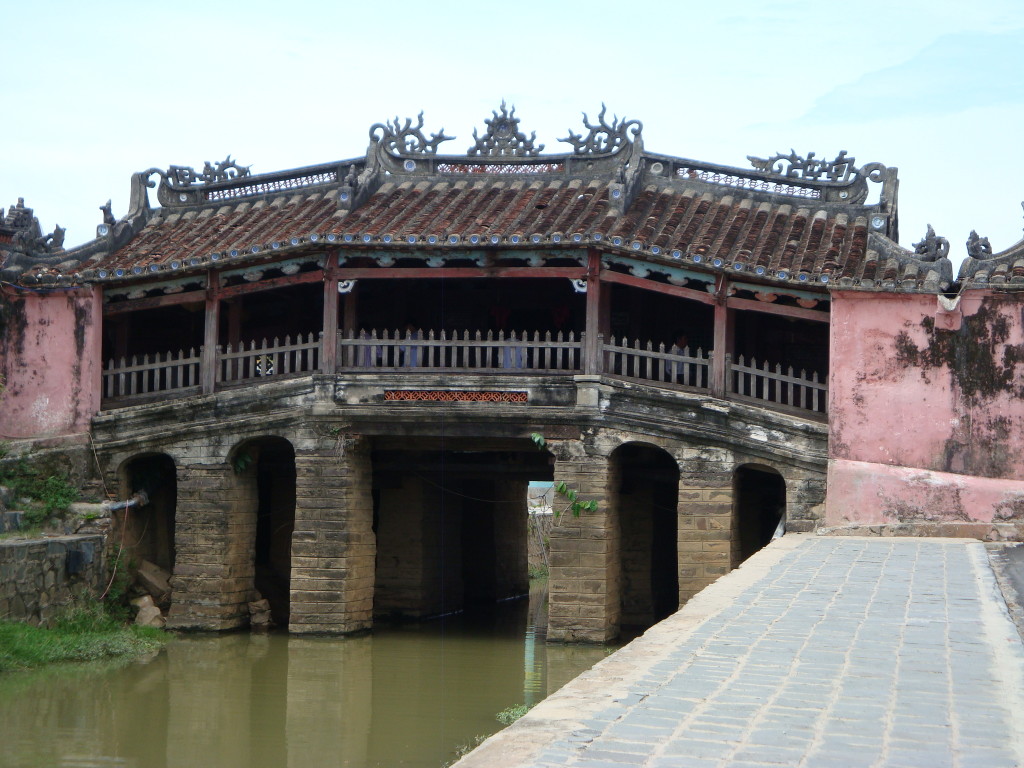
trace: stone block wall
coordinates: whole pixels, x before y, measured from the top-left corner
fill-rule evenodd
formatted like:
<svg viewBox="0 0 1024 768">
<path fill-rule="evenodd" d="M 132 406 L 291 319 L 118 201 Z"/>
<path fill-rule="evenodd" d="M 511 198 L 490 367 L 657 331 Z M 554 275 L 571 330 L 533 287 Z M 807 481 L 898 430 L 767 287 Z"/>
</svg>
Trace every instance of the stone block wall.
<svg viewBox="0 0 1024 768">
<path fill-rule="evenodd" d="M 256 491 L 255 482 L 244 482 L 227 463 L 179 465 L 176 528 L 175 536 L 176 560 L 172 581 L 173 594 L 167 625 L 173 629 L 224 630 L 245 626 L 248 622 L 248 603 L 253 597 Z"/>
<path fill-rule="evenodd" d="M 693 480 L 681 479 L 679 494 L 679 522 L 678 545 L 679 579 L 679 600 L 681 605 L 733 568 L 733 548 L 738 539 L 733 530 L 732 499 L 732 486 L 702 486 Z"/>
<path fill-rule="evenodd" d="M 33 540 L 16 539 L 0 541 L 0 618 L 24 621 L 33 624 L 49 624 L 61 607 L 68 605 L 75 597 L 85 595 L 97 597 L 105 590 L 107 579 L 106 559 L 104 553 L 104 537 L 100 535 L 67 536 Z"/>
<path fill-rule="evenodd" d="M 616 471 L 607 458 L 593 449 L 587 450 L 582 442 L 565 442 L 550 444 L 555 456 L 554 477 L 578 491 L 580 501 L 596 500 L 599 508 L 593 512 L 583 512 L 578 518 L 565 511 L 551 531 L 548 638 L 553 641 L 607 642 L 618 635 L 620 620 L 620 582 L 617 495 L 613 491 L 618 485 Z M 564 506 L 563 499 L 555 497 L 556 512 Z"/>
<path fill-rule="evenodd" d="M 369 451 L 365 439 L 350 438 L 339 443 L 340 450 L 309 449 L 297 451 L 295 528 L 292 541 L 291 610 L 289 629 L 295 633 L 327 632 L 340 633 L 369 628 L 372 624 L 376 543 L 373 525 L 372 477 Z"/>
</svg>

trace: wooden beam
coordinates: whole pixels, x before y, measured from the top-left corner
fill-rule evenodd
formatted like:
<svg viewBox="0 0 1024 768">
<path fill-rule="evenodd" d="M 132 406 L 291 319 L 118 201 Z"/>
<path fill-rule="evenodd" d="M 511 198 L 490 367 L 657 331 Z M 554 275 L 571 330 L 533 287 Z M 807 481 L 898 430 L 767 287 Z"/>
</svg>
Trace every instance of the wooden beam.
<svg viewBox="0 0 1024 768">
<path fill-rule="evenodd" d="M 219 289 L 219 297 L 227 298 L 301 284 L 317 283 L 323 281 L 324 275 L 320 269 L 308 272 L 249 283 L 244 283 Z"/>
<path fill-rule="evenodd" d="M 601 280 L 604 282 L 620 284 L 648 291 L 670 295 L 695 301 L 709 305 L 715 305 L 715 299 L 713 295 L 705 291 L 664 283 L 656 282 L 651 280 L 617 272 L 606 271 L 601 272 Z"/>
<path fill-rule="evenodd" d="M 204 303 L 206 296 L 206 290 L 194 291 L 128 300 L 109 304 L 104 304 L 103 309 L 104 316 L 109 316 L 169 306 L 191 303 Z"/>
<path fill-rule="evenodd" d="M 584 267 L 518 267 L 466 268 L 444 267 L 432 268 L 428 267 L 418 268 L 338 268 L 337 277 L 342 280 L 363 279 L 383 279 L 480 278 L 552 278 L 585 279 L 588 270 Z"/>
<path fill-rule="evenodd" d="M 776 304 L 741 298 L 729 297 L 727 301 L 727 306 L 732 309 L 759 312 L 818 322 L 828 323 L 830 319 L 830 313 L 825 311 Z"/>
</svg>

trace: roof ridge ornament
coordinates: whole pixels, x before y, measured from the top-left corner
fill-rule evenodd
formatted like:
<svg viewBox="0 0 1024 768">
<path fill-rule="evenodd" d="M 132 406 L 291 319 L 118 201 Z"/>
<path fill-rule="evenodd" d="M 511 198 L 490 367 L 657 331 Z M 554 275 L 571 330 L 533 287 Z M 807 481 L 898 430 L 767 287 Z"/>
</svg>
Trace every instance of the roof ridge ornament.
<svg viewBox="0 0 1024 768">
<path fill-rule="evenodd" d="M 949 242 L 945 237 L 937 236 L 934 229 L 931 224 L 928 224 L 925 238 L 913 245 L 915 256 L 922 261 L 931 262 L 948 256 L 949 248 Z"/>
<path fill-rule="evenodd" d="M 485 119 L 487 130 L 483 136 L 478 136 L 476 128 L 472 131 L 475 145 L 467 150 L 467 155 L 472 156 L 478 155 L 492 157 L 513 157 L 536 156 L 544 149 L 544 145 L 534 146 L 536 135 L 535 130 L 528 139 L 518 128 L 520 121 L 515 115 L 514 104 L 510 111 L 506 107 L 506 103 L 503 99 L 500 106 L 501 114 L 492 110 L 492 119 Z"/>
<path fill-rule="evenodd" d="M 583 113 L 583 122 L 589 133 L 585 138 L 569 129 L 569 136 L 558 141 L 572 144 L 574 155 L 605 155 L 617 152 L 630 142 L 629 133 L 634 137 L 639 137 L 643 126 L 639 120 L 621 120 L 614 114 L 611 125 L 605 121 L 606 107 L 603 101 L 597 124 L 591 124 L 586 113 Z"/>
<path fill-rule="evenodd" d="M 215 165 L 206 160 L 202 173 L 197 173 L 192 167 L 172 165 L 166 172 L 155 171 L 164 176 L 169 182 L 178 187 L 187 187 L 201 183 L 206 184 L 229 181 L 249 176 L 251 166 L 241 166 L 229 156 Z"/>
<path fill-rule="evenodd" d="M 972 230 L 966 244 L 969 257 L 981 260 L 989 259 L 994 255 L 988 237 L 980 237 L 975 230 Z"/>
<path fill-rule="evenodd" d="M 375 142 L 387 153 L 395 157 L 404 157 L 422 155 L 436 155 L 438 144 L 456 138 L 444 134 L 443 128 L 437 133 L 433 133 L 428 141 L 422 130 L 424 123 L 422 110 L 418 116 L 417 124 L 413 126 L 411 118 L 405 118 L 404 126 L 396 115 L 394 121 L 373 124 L 369 131 L 371 141 Z"/>
<path fill-rule="evenodd" d="M 841 182 L 845 182 L 861 174 L 861 169 L 855 167 L 855 157 L 847 157 L 847 150 L 841 150 L 833 161 L 815 159 L 815 152 L 810 152 L 805 158 L 792 150 L 786 155 L 779 153 L 765 159 L 754 156 L 747 156 L 753 167 L 763 172 L 789 178 L 798 178 L 813 181 L 822 181 Z"/>
<path fill-rule="evenodd" d="M 9 230 L 30 230 L 36 222 L 33 209 L 25 206 L 23 197 L 19 197 L 16 204 L 9 207 L 7 215 L 0 218 L 0 226 Z"/>
</svg>

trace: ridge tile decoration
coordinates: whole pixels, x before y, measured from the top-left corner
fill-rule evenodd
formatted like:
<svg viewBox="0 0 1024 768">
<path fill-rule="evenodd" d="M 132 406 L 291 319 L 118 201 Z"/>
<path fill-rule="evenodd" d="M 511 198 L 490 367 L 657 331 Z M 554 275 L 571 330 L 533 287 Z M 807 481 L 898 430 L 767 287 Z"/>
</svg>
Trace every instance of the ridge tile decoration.
<svg viewBox="0 0 1024 768">
<path fill-rule="evenodd" d="M 611 124 L 605 121 L 606 107 L 603 103 L 596 124 L 591 124 L 586 113 L 583 113 L 583 121 L 588 133 L 585 137 L 570 130 L 567 137 L 558 141 L 571 144 L 575 155 L 603 155 L 617 152 L 629 143 L 629 135 L 639 139 L 643 126 L 639 120 L 621 120 L 615 115 Z"/>
<path fill-rule="evenodd" d="M 456 137 L 445 135 L 443 127 L 438 133 L 431 134 L 431 138 L 427 139 L 422 131 L 424 123 L 422 110 L 418 116 L 416 126 L 408 117 L 403 125 L 397 116 L 393 121 L 373 124 L 369 132 L 371 141 L 376 142 L 388 153 L 395 157 L 407 157 L 421 155 L 436 155 L 439 144 L 452 140 Z"/>
<path fill-rule="evenodd" d="M 476 129 L 473 130 L 474 145 L 467 150 L 467 156 L 505 157 L 510 156 L 537 156 L 544 148 L 543 144 L 535 146 L 536 132 L 532 132 L 529 139 L 518 128 L 520 121 L 515 115 L 515 106 L 509 112 L 504 101 L 500 105 L 501 115 L 496 111 L 492 112 L 492 118 L 485 120 L 487 130 L 483 136 L 478 136 Z"/>
<path fill-rule="evenodd" d="M 752 156 L 746 156 L 755 169 L 769 173 L 794 178 L 807 179 L 817 181 L 824 176 L 826 181 L 845 182 L 859 172 L 855 165 L 855 158 L 847 156 L 846 150 L 841 151 L 833 161 L 815 160 L 815 152 L 810 152 L 806 158 L 796 154 L 792 148 L 788 155 L 777 154 L 767 159 L 763 159 Z"/>
<path fill-rule="evenodd" d="M 163 174 L 177 186 L 186 187 L 201 183 L 208 184 L 233 180 L 250 176 L 250 166 L 240 166 L 228 155 L 225 160 L 221 161 L 214 165 L 206 161 L 203 171 L 198 173 L 191 167 L 173 165 Z"/>
</svg>

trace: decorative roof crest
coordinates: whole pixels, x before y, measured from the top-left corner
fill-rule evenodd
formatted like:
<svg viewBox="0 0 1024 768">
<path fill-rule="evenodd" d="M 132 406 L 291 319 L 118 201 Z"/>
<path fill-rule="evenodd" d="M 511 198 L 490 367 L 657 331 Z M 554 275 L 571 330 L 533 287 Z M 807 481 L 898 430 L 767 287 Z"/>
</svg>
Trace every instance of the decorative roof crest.
<svg viewBox="0 0 1024 768">
<path fill-rule="evenodd" d="M 613 116 L 613 120 L 610 125 L 605 121 L 606 107 L 602 102 L 602 108 L 598 116 L 598 121 L 596 125 L 590 123 L 587 114 L 583 112 L 583 119 L 584 125 L 590 133 L 584 138 L 582 134 L 576 134 L 570 128 L 569 136 L 558 141 L 572 144 L 576 155 L 602 155 L 616 152 L 629 143 L 629 132 L 635 137 L 639 136 L 642 130 L 642 123 L 638 120 L 628 120 L 624 118 L 621 122 L 617 116 Z"/>
<path fill-rule="evenodd" d="M 981 260 L 990 258 L 993 254 L 991 246 L 988 237 L 980 237 L 975 230 L 972 230 L 966 244 L 968 255 L 973 258 Z"/>
<path fill-rule="evenodd" d="M 9 207 L 7 214 L 0 219 L 0 227 L 13 233 L 12 241 L 25 252 L 36 254 L 43 253 L 45 254 L 63 250 L 63 244 L 66 230 L 57 225 L 51 234 L 42 234 L 38 220 L 34 215 L 33 209 L 25 206 L 23 198 L 18 198 L 17 204 Z"/>
<path fill-rule="evenodd" d="M 206 161 L 202 172 L 198 173 L 191 167 L 171 165 L 163 175 L 176 187 L 186 187 L 201 183 L 208 183 L 222 182 L 245 177 L 250 175 L 250 166 L 241 166 L 228 155 L 224 160 L 219 162 L 214 165 Z"/>
<path fill-rule="evenodd" d="M 30 230 L 36 222 L 34 215 L 33 209 L 29 208 L 24 205 L 24 198 L 18 198 L 16 205 L 10 206 L 7 213 L 0 222 L 3 228 L 10 230 Z"/>
<path fill-rule="evenodd" d="M 378 143 L 385 152 L 396 157 L 406 157 L 412 155 L 436 155 L 438 144 L 456 138 L 445 135 L 443 127 L 438 133 L 433 133 L 428 141 L 422 131 L 424 123 L 422 110 L 418 116 L 417 124 L 413 127 L 411 119 L 407 118 L 403 126 L 398 117 L 385 123 L 377 123 L 371 126 L 369 133 L 371 140 Z"/>
<path fill-rule="evenodd" d="M 949 242 L 945 237 L 937 236 L 933 227 L 929 223 L 925 238 L 913 245 L 915 255 L 919 260 L 924 261 L 931 262 L 948 256 L 949 248 Z"/>
<path fill-rule="evenodd" d="M 496 111 L 492 111 L 493 118 L 484 120 L 487 127 L 484 137 L 478 136 L 476 129 L 472 130 L 475 144 L 466 151 L 469 156 L 479 155 L 493 157 L 522 156 L 536 156 L 544 149 L 544 145 L 534 146 L 536 131 L 532 132 L 529 140 L 518 128 L 520 121 L 515 115 L 515 106 L 507 111 L 504 99 L 500 105 L 501 115 Z"/>
<path fill-rule="evenodd" d="M 797 154 L 792 148 L 788 155 L 776 154 L 770 158 L 764 159 L 753 156 L 747 156 L 753 167 L 761 171 L 790 178 L 799 178 L 814 181 L 822 180 L 836 182 L 846 182 L 861 171 L 855 167 L 855 157 L 847 157 L 847 150 L 841 150 L 834 160 L 830 161 L 815 159 L 815 153 L 809 153 L 806 158 Z"/>
</svg>

